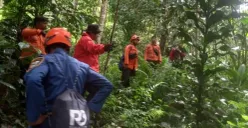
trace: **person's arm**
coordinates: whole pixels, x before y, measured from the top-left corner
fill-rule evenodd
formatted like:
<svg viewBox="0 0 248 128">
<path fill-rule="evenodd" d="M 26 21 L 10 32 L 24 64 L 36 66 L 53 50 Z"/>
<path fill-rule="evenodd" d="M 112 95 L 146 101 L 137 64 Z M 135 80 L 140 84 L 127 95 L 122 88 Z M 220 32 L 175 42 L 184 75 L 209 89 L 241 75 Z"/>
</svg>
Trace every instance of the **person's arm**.
<svg viewBox="0 0 248 128">
<path fill-rule="evenodd" d="M 185 48 L 180 48 L 180 52 L 181 50 L 180 54 L 183 59 L 186 55 L 186 51 Z"/>
<path fill-rule="evenodd" d="M 45 120 L 46 116 L 41 114 L 46 112 L 45 105 L 45 96 L 44 87 L 42 83 L 43 79 L 44 79 L 48 72 L 48 69 L 47 64 L 46 66 L 44 62 L 39 65 L 40 66 L 35 67 L 29 71 L 25 74 L 24 79 L 26 87 L 26 93 L 27 97 L 26 101 L 27 115 L 28 123 L 31 125 L 37 125 L 41 123 Z"/>
<path fill-rule="evenodd" d="M 182 52 L 180 52 L 180 59 L 183 60 L 186 55 L 186 53 Z"/>
<path fill-rule="evenodd" d="M 187 54 L 182 52 L 180 53 L 181 57 L 185 57 L 186 55 Z"/>
<path fill-rule="evenodd" d="M 170 53 L 169 58 L 172 62 L 174 59 L 175 49 L 173 47 Z"/>
<path fill-rule="evenodd" d="M 79 43 L 80 43 L 80 44 L 84 50 L 91 54 L 103 54 L 105 52 L 104 47 L 104 45 L 102 44 L 95 44 L 94 41 L 87 39 L 81 39 Z"/>
<path fill-rule="evenodd" d="M 150 47 L 146 46 L 144 54 L 144 60 L 147 60 L 148 48 Z"/>
<path fill-rule="evenodd" d="M 124 56 L 124 64 L 127 65 L 129 64 L 129 54 L 130 50 L 129 52 L 130 48 L 129 47 L 131 46 L 127 46 L 125 47 Z"/>
<path fill-rule="evenodd" d="M 38 29 L 30 28 L 26 28 L 22 30 L 22 36 L 26 37 L 31 36 L 38 35 L 36 34 L 41 34 L 42 30 Z"/>
<path fill-rule="evenodd" d="M 88 107 L 89 105 L 90 110 L 97 113 L 101 111 L 102 108 L 105 101 L 110 94 L 113 88 L 113 86 L 110 81 L 105 78 L 105 77 L 98 73 L 90 69 L 87 76 L 87 80 L 85 84 L 85 85 L 90 86 L 92 86 L 94 88 L 98 89 L 98 90 L 95 94 L 93 98 L 88 102 Z"/>
</svg>

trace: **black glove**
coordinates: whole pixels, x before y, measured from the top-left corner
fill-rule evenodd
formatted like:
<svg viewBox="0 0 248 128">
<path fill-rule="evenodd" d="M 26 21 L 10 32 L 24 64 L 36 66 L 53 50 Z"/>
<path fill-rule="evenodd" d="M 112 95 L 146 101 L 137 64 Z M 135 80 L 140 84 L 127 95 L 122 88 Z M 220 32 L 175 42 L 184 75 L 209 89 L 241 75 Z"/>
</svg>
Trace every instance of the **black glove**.
<svg viewBox="0 0 248 128">
<path fill-rule="evenodd" d="M 108 51 L 106 52 L 112 51 L 113 48 L 113 44 L 105 44 L 104 49 L 104 51 Z"/>
<path fill-rule="evenodd" d="M 41 31 L 40 33 L 44 38 L 46 35 L 47 34 L 43 31 Z"/>
</svg>

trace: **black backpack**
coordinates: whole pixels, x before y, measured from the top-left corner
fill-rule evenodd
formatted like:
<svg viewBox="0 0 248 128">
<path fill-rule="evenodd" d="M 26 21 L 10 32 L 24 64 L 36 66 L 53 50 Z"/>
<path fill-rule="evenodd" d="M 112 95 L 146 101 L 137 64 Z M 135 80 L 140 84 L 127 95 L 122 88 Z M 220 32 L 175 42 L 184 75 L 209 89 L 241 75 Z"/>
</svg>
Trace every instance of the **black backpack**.
<svg viewBox="0 0 248 128">
<path fill-rule="evenodd" d="M 124 67 L 124 56 L 123 54 L 120 58 L 120 60 L 118 64 L 118 67 L 120 71 L 122 71 Z"/>
<path fill-rule="evenodd" d="M 52 113 L 52 123 L 51 128 L 88 128 L 89 126 L 89 122 L 90 118 L 89 109 L 87 105 L 87 101 L 78 93 L 75 90 L 71 89 L 67 89 L 67 90 L 57 97 L 57 98 L 53 106 Z"/>
<path fill-rule="evenodd" d="M 77 71 L 76 79 L 75 80 L 73 84 L 73 89 L 70 89 L 68 84 L 67 86 L 67 89 L 61 94 L 57 97 L 53 105 L 52 111 L 51 128 L 88 128 L 89 126 L 90 118 L 90 114 L 89 109 L 87 103 L 87 101 L 83 98 L 81 94 L 79 94 L 76 90 L 76 85 L 78 78 L 79 72 L 81 71 Z M 66 63 L 69 62 L 67 59 Z M 66 67 L 67 69 L 67 65 L 68 65 L 67 63 Z"/>
<path fill-rule="evenodd" d="M 124 68 L 124 57 L 125 59 L 124 55 L 124 53 L 120 58 L 120 60 L 118 64 L 118 67 L 121 72 Z M 137 58 L 137 54 L 129 54 L 129 59 L 133 59 Z"/>
</svg>

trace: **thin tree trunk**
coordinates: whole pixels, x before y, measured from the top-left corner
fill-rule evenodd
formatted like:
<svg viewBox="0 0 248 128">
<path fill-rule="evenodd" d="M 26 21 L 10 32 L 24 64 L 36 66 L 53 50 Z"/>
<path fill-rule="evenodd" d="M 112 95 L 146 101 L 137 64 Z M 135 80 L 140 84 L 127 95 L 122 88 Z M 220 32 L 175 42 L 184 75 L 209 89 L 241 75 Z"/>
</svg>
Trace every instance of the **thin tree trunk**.
<svg viewBox="0 0 248 128">
<path fill-rule="evenodd" d="M 160 42 L 160 46 L 162 55 L 166 54 L 165 53 L 166 42 L 167 38 L 165 33 L 163 33 L 162 35 L 161 33 Z"/>
<path fill-rule="evenodd" d="M 164 9 L 162 9 L 162 13 L 165 13 L 164 17 L 162 19 L 162 23 L 163 31 L 161 33 L 160 42 L 160 46 L 162 55 L 166 54 L 165 53 L 167 38 L 167 33 L 168 35 L 167 28 L 167 23 L 165 21 L 167 17 L 166 13 L 167 14 L 166 8 L 167 4 L 167 1 L 165 0 L 162 1 L 162 7 L 163 5 Z"/>
<path fill-rule="evenodd" d="M 78 2 L 78 0 L 74 0 L 74 9 L 77 10 Z"/>
<path fill-rule="evenodd" d="M 0 7 L 1 9 L 4 5 L 4 1 L 2 0 L 0 0 Z"/>
<path fill-rule="evenodd" d="M 102 31 L 104 30 L 104 29 L 106 18 L 108 6 L 108 0 L 102 0 L 101 8 L 99 22 L 99 26 Z M 97 39 L 97 42 L 100 43 L 101 42 L 102 32 L 101 32 Z"/>
<path fill-rule="evenodd" d="M 247 41 L 245 37 L 244 42 L 245 43 L 244 46 L 245 44 L 244 49 L 244 64 L 247 65 Z M 247 35 L 247 33 L 244 34 Z"/>
</svg>

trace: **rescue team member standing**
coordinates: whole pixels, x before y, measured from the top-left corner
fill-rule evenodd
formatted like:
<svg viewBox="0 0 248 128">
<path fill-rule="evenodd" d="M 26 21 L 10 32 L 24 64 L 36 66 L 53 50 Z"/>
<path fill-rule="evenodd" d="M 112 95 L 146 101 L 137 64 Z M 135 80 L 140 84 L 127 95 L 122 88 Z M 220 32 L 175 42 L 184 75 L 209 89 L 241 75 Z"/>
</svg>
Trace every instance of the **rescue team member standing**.
<svg viewBox="0 0 248 128">
<path fill-rule="evenodd" d="M 20 57 L 21 59 L 27 57 L 31 56 L 38 52 L 35 50 L 40 50 L 40 53 L 45 54 L 46 54 L 44 46 L 44 41 L 45 35 L 44 31 L 46 28 L 48 20 L 44 17 L 36 17 L 34 20 L 34 28 L 25 28 L 22 30 L 22 34 L 23 40 L 29 43 L 31 51 L 30 49 L 30 51 L 23 49 Z"/>
<path fill-rule="evenodd" d="M 154 64 L 157 64 L 162 62 L 162 59 L 160 47 L 161 46 L 157 45 L 157 40 L 155 36 L 153 37 L 152 38 L 151 43 L 147 45 L 145 49 L 144 58 L 145 60 Z"/>
<path fill-rule="evenodd" d="M 34 26 L 34 28 L 24 28 L 21 33 L 22 37 L 22 39 L 30 46 L 21 49 L 21 56 L 19 57 L 22 63 L 21 68 L 22 72 L 21 73 L 21 77 L 23 77 L 32 59 L 33 59 L 39 55 L 42 54 L 46 54 L 44 46 L 44 41 L 45 35 L 44 30 L 46 29 L 47 23 L 48 22 L 47 18 L 43 17 L 35 17 L 33 22 Z"/>
<path fill-rule="evenodd" d="M 88 101 L 88 106 L 91 111 L 99 113 L 106 99 L 109 95 L 112 90 L 113 86 L 105 77 L 90 69 L 88 65 L 77 60 L 71 57 L 69 57 L 68 53 L 71 46 L 70 40 L 71 36 L 69 32 L 62 28 L 53 28 L 47 33 L 45 41 L 45 49 L 48 54 L 43 57 L 40 57 L 33 60 L 25 76 L 27 99 L 26 110 L 27 108 L 27 117 L 29 124 L 31 128 L 50 128 L 49 123 L 48 116 L 47 112 L 50 114 L 53 104 L 57 96 L 63 93 L 66 89 L 68 85 L 72 86 L 76 75 L 79 76 L 75 86 L 78 92 L 81 93 L 84 91 L 84 84 L 99 88 L 92 100 Z M 69 64 L 65 68 L 65 60 Z M 69 76 L 67 79 L 67 84 L 65 81 L 65 76 Z M 65 75 L 65 73 L 68 74 L 70 75 Z M 70 69 L 66 71 L 66 69 Z"/>
<path fill-rule="evenodd" d="M 105 44 L 107 45 L 101 44 L 95 44 L 95 42 L 94 42 L 101 31 L 100 32 L 99 26 L 95 24 L 88 25 L 88 26 L 85 33 L 84 31 L 81 38 L 78 42 L 75 47 L 74 58 L 78 59 L 78 60 L 87 64 L 94 70 L 97 72 L 99 72 L 99 55 L 112 50 L 112 44 Z"/>
<path fill-rule="evenodd" d="M 133 35 L 130 40 L 130 44 L 125 47 L 124 56 L 124 67 L 122 71 L 122 83 L 124 87 L 129 87 L 130 85 L 129 81 L 130 77 L 131 76 L 135 76 L 136 70 L 138 66 L 138 51 L 136 47 L 137 44 L 138 46 L 138 44 L 140 40 L 140 39 L 137 35 Z"/>
<path fill-rule="evenodd" d="M 182 61 L 183 59 L 186 55 L 186 51 L 181 45 L 181 44 L 177 45 L 174 45 L 171 50 L 170 53 L 169 58 L 171 62 Z"/>
</svg>

